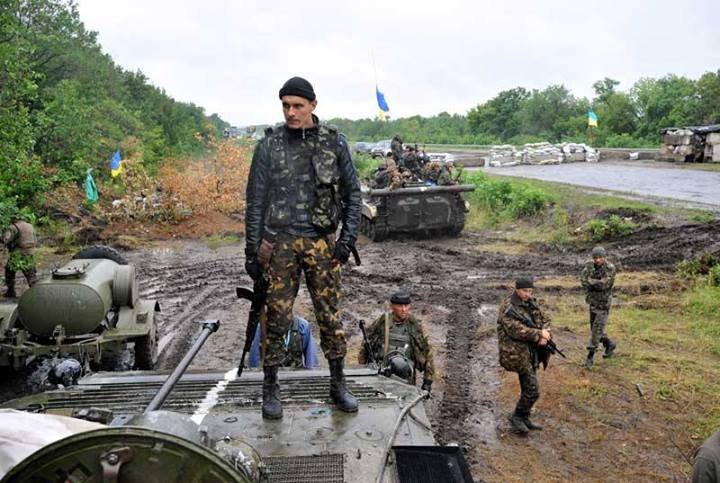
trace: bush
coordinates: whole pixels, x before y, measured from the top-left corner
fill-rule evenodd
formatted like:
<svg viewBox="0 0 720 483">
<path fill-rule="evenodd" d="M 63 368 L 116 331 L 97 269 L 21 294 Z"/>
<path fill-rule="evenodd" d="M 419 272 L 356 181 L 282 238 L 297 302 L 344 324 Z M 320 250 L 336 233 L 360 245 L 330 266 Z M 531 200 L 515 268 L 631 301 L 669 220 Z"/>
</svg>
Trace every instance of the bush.
<svg viewBox="0 0 720 483">
<path fill-rule="evenodd" d="M 617 215 L 611 215 L 607 220 L 601 219 L 592 219 L 586 223 L 584 229 L 589 238 L 593 241 L 599 242 L 604 240 L 617 238 L 631 234 L 636 227 L 634 223 L 628 220 L 624 220 Z"/>
<path fill-rule="evenodd" d="M 703 253 L 699 258 L 683 260 L 676 265 L 676 271 L 681 276 L 689 278 L 694 278 L 703 275 L 709 275 L 712 268 L 713 269 L 720 265 L 720 259 L 715 255 L 708 253 Z"/>
<path fill-rule="evenodd" d="M 491 217 L 496 220 L 501 217 L 513 219 L 532 216 L 540 212 L 553 202 L 553 196 L 541 190 L 520 182 L 492 179 L 480 171 L 462 175 L 463 182 L 474 184 L 477 188 L 469 197 L 471 201 L 490 212 Z"/>
<path fill-rule="evenodd" d="M 720 263 L 710 268 L 708 275 L 708 284 L 712 287 L 720 287 Z"/>
<path fill-rule="evenodd" d="M 383 163 L 383 158 L 374 158 L 367 153 L 358 153 L 353 156 L 353 160 L 358 172 L 359 177 L 363 179 L 369 179 L 376 170 L 378 166 Z"/>
</svg>

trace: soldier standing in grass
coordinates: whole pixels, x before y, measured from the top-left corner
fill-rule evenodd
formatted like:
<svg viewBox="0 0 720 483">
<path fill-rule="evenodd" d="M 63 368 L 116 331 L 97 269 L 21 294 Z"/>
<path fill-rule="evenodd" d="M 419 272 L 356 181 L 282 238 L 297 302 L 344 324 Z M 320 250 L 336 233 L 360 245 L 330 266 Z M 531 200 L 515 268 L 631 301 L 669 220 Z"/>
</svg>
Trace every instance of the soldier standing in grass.
<svg viewBox="0 0 720 483">
<path fill-rule="evenodd" d="M 8 251 L 8 259 L 4 271 L 5 281 L 7 289 L 3 295 L 7 298 L 12 298 L 16 297 L 15 284 L 16 274 L 17 270 L 22 272 L 29 286 L 33 285 L 37 282 L 36 261 L 33 253 L 36 245 L 36 239 L 33 226 L 29 223 L 23 220 L 17 212 L 12 215 L 10 224 L 1 234 L 2 242 Z"/>
<path fill-rule="evenodd" d="M 605 351 L 602 357 L 607 358 L 612 357 L 617 345 L 607 336 L 606 326 L 612 301 L 612 292 L 616 271 L 615 265 L 606 260 L 606 251 L 603 247 L 597 246 L 592 249 L 592 260 L 585 265 L 580 276 L 580 281 L 586 293 L 586 301 L 589 306 L 590 325 L 591 331 L 590 342 L 587 348 L 588 352 L 585 365 L 589 370 L 593 365 L 593 359 L 599 343 L 603 344 Z"/>
<path fill-rule="evenodd" d="M 500 364 L 506 370 L 518 373 L 521 391 L 520 398 L 513 413 L 509 417 L 510 422 L 517 433 L 526 434 L 531 430 L 542 430 L 541 426 L 533 423 L 529 419 L 532 407 L 539 398 L 539 386 L 537 371 L 540 361 L 538 354 L 538 347 L 546 346 L 551 337 L 549 327 L 549 318 L 543 313 L 534 297 L 534 280 L 530 277 L 517 278 L 514 292 L 500 305 L 497 326 Z M 530 320 L 541 329 L 530 327 L 522 322 L 521 318 Z"/>
<path fill-rule="evenodd" d="M 255 280 L 264 277 L 267 281 L 267 330 L 264 336 L 265 353 L 263 363 L 264 376 L 262 413 L 264 418 L 277 419 L 283 417 L 277 369 L 285 357 L 284 339 L 293 318 L 293 307 L 299 281 L 300 269 L 304 272 L 320 332 L 322 349 L 330 367 L 331 378 L 330 397 L 340 410 L 354 413 L 358 408 L 357 399 L 346 388 L 343 368 L 346 351 L 346 339 L 338 309 L 341 265 L 347 262 L 356 241 L 361 212 L 360 187 L 345 137 L 334 128 L 321 123 L 313 113 L 317 105 L 316 96 L 311 84 L 303 78 L 293 77 L 287 81 L 279 91 L 285 122 L 281 127 L 266 129 L 266 136 L 256 147 L 252 161 L 246 195 L 246 271 Z M 336 241 L 335 233 L 341 222 L 342 228 Z"/>
</svg>

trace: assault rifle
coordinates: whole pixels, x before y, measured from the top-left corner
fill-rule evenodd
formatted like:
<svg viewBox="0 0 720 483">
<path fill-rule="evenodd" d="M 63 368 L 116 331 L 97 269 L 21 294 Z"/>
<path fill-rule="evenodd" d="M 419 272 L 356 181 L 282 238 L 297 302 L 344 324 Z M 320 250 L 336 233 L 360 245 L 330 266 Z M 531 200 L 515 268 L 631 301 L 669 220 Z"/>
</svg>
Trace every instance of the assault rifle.
<svg viewBox="0 0 720 483">
<path fill-rule="evenodd" d="M 536 349 L 539 361 L 543 363 L 543 368 L 546 369 L 548 364 L 550 355 L 557 354 L 566 359 L 566 355 L 562 351 L 551 338 L 545 346 L 537 346 Z M 525 317 L 524 315 L 517 311 L 514 305 L 510 304 L 508 308 L 506 309 L 505 314 L 519 321 L 528 327 L 536 329 L 542 329 L 541 325 L 536 323 L 532 318 Z"/>
<path fill-rule="evenodd" d="M 245 341 L 241 358 L 238 368 L 238 378 L 242 375 L 243 370 L 245 366 L 245 359 L 247 354 L 250 350 L 260 321 L 261 312 L 265 305 L 267 293 L 267 283 L 263 277 L 259 277 L 254 283 L 252 290 L 244 287 L 236 287 L 236 294 L 238 298 L 249 300 L 251 303 L 245 335 Z"/>
<path fill-rule="evenodd" d="M 369 361 L 373 367 L 378 367 L 378 369 L 380 365 L 375 361 L 373 351 L 366 334 L 365 325 L 365 321 L 360 319 L 359 323 L 359 327 L 361 331 L 363 338 L 363 342 L 367 355 Z"/>
</svg>

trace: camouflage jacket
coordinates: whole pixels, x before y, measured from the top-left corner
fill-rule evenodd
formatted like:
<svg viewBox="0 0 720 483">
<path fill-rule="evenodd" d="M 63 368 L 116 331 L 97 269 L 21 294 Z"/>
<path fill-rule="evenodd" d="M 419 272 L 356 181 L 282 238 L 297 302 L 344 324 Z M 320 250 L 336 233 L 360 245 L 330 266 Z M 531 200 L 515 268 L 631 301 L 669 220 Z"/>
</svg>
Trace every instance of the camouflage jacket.
<svg viewBox="0 0 720 483">
<path fill-rule="evenodd" d="M 497 324 L 499 355 L 500 365 L 507 370 L 516 372 L 529 371 L 538 367 L 538 360 L 535 348 L 540 339 L 541 329 L 528 327 L 514 317 L 507 314 L 511 306 L 521 315 L 532 319 L 543 328 L 547 328 L 550 322 L 549 317 L 542 312 L 536 300 L 532 298 L 524 302 L 519 298 L 514 290 L 512 295 L 506 298 L 500 306 Z"/>
<path fill-rule="evenodd" d="M 354 246 L 359 226 L 361 209 L 360 186 L 345 137 L 313 116 L 315 126 L 300 130 L 290 129 L 285 125 L 267 130 L 265 138 L 256 146 L 251 165 L 246 194 L 246 256 L 255 258 L 263 233 L 268 229 L 274 232 L 287 232 L 300 236 L 321 236 L 333 234 L 341 221 L 343 227 L 338 240 Z"/>
<path fill-rule="evenodd" d="M 579 278 L 586 293 L 586 301 L 592 309 L 607 310 L 610 308 L 612 301 L 612 291 L 616 273 L 616 269 L 614 265 L 606 260 L 604 264 L 600 265 L 596 265 L 593 261 L 588 262 L 584 267 Z"/>
<path fill-rule="evenodd" d="M 2 234 L 2 242 L 7 248 L 10 251 L 18 250 L 24 254 L 31 255 L 36 245 L 36 239 L 33 226 L 25 221 L 15 221 Z"/>
<path fill-rule="evenodd" d="M 409 341 L 409 347 L 406 356 L 413 361 L 415 370 L 423 372 L 423 378 L 432 381 L 435 373 L 433 350 L 423 330 L 421 321 L 412 315 L 410 315 L 407 322 Z M 366 331 L 375 361 L 382 361 L 386 354 L 386 324 L 393 324 L 393 313 L 387 313 L 382 315 L 370 325 Z M 370 362 L 365 344 L 363 342 L 358 358 L 359 364 L 366 364 Z"/>
</svg>

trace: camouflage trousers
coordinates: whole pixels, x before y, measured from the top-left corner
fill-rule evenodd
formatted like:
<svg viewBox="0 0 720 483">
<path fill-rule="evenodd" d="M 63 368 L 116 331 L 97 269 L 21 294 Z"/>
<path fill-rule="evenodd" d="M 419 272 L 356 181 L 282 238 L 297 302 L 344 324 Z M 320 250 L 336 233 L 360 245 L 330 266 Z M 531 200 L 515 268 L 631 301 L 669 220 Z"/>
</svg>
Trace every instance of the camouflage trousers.
<svg viewBox="0 0 720 483">
<path fill-rule="evenodd" d="M 609 315 L 609 310 L 603 309 L 596 309 L 591 307 L 589 312 L 590 314 L 590 326 L 591 330 L 590 341 L 587 349 L 593 350 L 597 349 L 599 343 L 607 344 L 608 337 L 605 331 Z"/>
<path fill-rule="evenodd" d="M 524 370 L 518 373 L 521 390 L 520 398 L 516 406 L 515 413 L 521 416 L 529 416 L 533 406 L 540 396 L 539 389 L 539 384 L 536 369 Z"/>
<path fill-rule="evenodd" d="M 5 282 L 9 292 L 13 292 L 15 286 L 16 272 L 21 271 L 30 287 L 37 282 L 37 274 L 35 266 L 35 259 L 33 255 L 23 253 L 19 251 L 11 251 L 7 262 L 4 269 Z"/>
<path fill-rule="evenodd" d="M 297 293 L 301 269 L 305 274 L 306 282 L 313 304 L 321 338 L 321 347 L 327 360 L 345 357 L 347 348 L 346 338 L 340 319 L 338 308 L 340 293 L 340 266 L 335 263 L 333 255 L 334 248 L 333 243 L 326 238 L 310 238 L 281 235 L 276 240 L 265 274 L 268 280 L 267 305 L 267 324 L 263 343 L 264 351 L 263 364 L 269 366 L 281 364 L 285 356 L 284 340 L 293 318 L 293 306 Z"/>
</svg>

